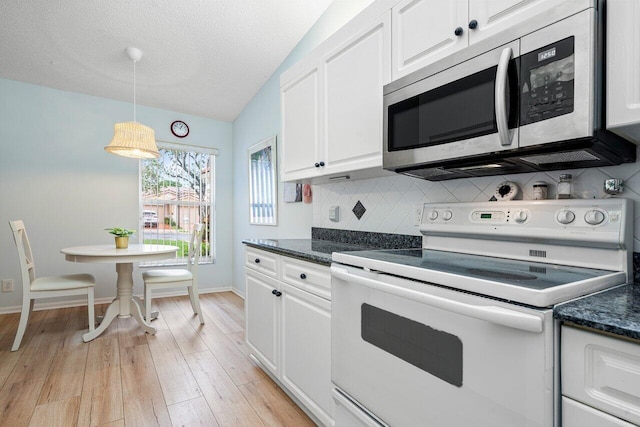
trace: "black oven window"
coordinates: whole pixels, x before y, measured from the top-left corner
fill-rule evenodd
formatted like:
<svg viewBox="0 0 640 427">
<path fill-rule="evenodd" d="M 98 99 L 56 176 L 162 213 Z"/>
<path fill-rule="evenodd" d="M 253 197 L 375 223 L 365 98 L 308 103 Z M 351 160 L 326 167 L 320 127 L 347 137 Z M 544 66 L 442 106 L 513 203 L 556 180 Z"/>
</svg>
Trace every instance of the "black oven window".
<svg viewBox="0 0 640 427">
<path fill-rule="evenodd" d="M 453 141 L 464 140 L 497 132 L 495 113 L 495 82 L 497 66 L 489 68 L 392 105 L 388 107 L 388 151 L 396 151 L 438 145 Z M 510 98 L 517 96 L 518 89 L 516 60 L 512 60 L 508 70 L 510 83 L 509 88 L 510 94 L 507 98 L 507 108 L 509 112 L 509 128 L 517 126 L 518 102 L 510 102 Z"/>
<path fill-rule="evenodd" d="M 367 304 L 361 304 L 361 333 L 362 339 L 391 354 L 455 386 L 461 387 L 463 380 L 463 348 L 462 341 L 456 336 L 443 331 L 437 330 L 415 321 Z"/>
</svg>

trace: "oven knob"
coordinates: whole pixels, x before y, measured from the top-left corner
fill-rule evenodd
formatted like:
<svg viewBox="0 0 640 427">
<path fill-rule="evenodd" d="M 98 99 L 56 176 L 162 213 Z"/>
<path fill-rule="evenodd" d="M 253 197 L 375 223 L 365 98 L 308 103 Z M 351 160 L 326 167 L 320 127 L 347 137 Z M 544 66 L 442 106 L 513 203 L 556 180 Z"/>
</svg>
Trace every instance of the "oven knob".
<svg viewBox="0 0 640 427">
<path fill-rule="evenodd" d="M 447 210 L 442 213 L 443 220 L 447 221 L 451 219 L 452 217 L 452 212 L 449 210 Z"/>
<path fill-rule="evenodd" d="M 428 214 L 428 219 L 432 221 L 436 220 L 438 217 L 438 212 L 435 210 L 430 210 Z"/>
<path fill-rule="evenodd" d="M 517 210 L 516 212 L 515 210 L 513 217 L 516 223 L 523 223 L 528 219 L 528 215 L 527 211 L 523 210 Z"/>
<path fill-rule="evenodd" d="M 556 216 L 557 221 L 562 224 L 569 224 L 574 221 L 575 217 L 575 215 L 572 211 L 568 210 L 559 210 Z"/>
<path fill-rule="evenodd" d="M 592 211 L 588 211 L 585 215 L 585 222 L 586 222 L 591 225 L 597 225 L 603 222 L 605 218 L 604 214 L 601 211 L 597 210 L 590 210 Z"/>
</svg>

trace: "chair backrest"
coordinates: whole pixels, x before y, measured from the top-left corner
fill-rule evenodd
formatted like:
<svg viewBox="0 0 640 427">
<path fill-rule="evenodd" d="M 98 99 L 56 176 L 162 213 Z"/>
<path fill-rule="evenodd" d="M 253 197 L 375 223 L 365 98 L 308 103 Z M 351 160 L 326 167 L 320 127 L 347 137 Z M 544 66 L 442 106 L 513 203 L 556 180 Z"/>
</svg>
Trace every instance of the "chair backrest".
<svg viewBox="0 0 640 427">
<path fill-rule="evenodd" d="M 189 242 L 188 261 L 187 259 L 188 268 L 192 273 L 195 276 L 197 272 L 198 264 L 200 255 L 202 251 L 203 225 L 204 224 L 200 223 L 195 225 Z"/>
<path fill-rule="evenodd" d="M 14 239 L 18 252 L 24 293 L 28 292 L 31 283 L 35 278 L 35 267 L 31 248 L 24 224 L 22 220 L 17 220 L 13 221 L 8 221 L 13 232 Z"/>
</svg>

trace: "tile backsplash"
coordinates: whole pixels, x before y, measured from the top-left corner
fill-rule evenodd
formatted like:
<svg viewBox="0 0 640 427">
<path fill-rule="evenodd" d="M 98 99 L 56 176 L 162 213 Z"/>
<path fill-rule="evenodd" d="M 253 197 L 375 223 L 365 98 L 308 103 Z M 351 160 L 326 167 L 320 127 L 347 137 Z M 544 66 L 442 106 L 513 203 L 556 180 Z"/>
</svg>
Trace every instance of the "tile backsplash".
<svg viewBox="0 0 640 427">
<path fill-rule="evenodd" d="M 421 234 L 414 225 L 414 208 L 416 204 L 427 202 L 451 202 L 488 201 L 502 181 L 512 181 L 519 185 L 521 192 L 515 199 L 533 200 L 533 182 L 544 181 L 548 183 L 548 198 L 555 198 L 559 175 L 570 172 L 573 177 L 572 193 L 574 198 L 600 198 L 606 196 L 603 190 L 604 179 L 615 178 L 623 179 L 625 187 L 621 197 L 634 200 L 634 252 L 640 252 L 640 165 L 633 163 L 618 166 L 498 176 L 473 178 L 434 182 L 398 175 L 387 177 L 349 181 L 314 186 L 313 217 L 313 226 L 327 228 L 413 235 Z M 329 220 L 329 210 L 330 206 L 339 206 L 341 215 L 338 222 Z M 352 211 L 359 200 L 366 211 L 359 220 Z"/>
</svg>

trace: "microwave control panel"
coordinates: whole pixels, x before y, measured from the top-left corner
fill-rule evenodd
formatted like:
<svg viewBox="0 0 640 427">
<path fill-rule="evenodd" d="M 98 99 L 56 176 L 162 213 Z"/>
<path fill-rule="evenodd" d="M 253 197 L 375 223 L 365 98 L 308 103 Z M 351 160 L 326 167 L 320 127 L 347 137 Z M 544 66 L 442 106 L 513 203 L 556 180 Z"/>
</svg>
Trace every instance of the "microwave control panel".
<svg viewBox="0 0 640 427">
<path fill-rule="evenodd" d="M 520 61 L 521 68 L 520 107 L 520 124 L 524 125 L 571 113 L 574 109 L 574 86 L 575 72 L 574 49 L 574 37 L 569 37 L 521 56 Z"/>
</svg>

